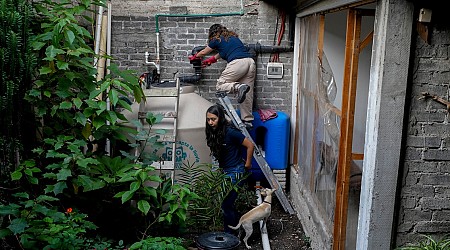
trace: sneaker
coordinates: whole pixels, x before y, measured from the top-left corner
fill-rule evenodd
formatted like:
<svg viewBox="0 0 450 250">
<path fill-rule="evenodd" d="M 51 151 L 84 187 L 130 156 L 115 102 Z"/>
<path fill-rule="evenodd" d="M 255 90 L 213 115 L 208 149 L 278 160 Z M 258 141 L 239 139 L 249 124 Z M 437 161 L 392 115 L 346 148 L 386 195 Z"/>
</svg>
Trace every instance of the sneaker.
<svg viewBox="0 0 450 250">
<path fill-rule="evenodd" d="M 251 121 L 243 121 L 244 124 L 247 130 L 251 130 L 253 127 L 253 125 Z"/>
<path fill-rule="evenodd" d="M 245 99 L 246 97 L 246 93 L 248 93 L 250 89 L 250 86 L 246 84 L 238 84 L 237 88 L 236 86 L 237 96 L 237 101 L 238 103 L 242 103 Z"/>
</svg>

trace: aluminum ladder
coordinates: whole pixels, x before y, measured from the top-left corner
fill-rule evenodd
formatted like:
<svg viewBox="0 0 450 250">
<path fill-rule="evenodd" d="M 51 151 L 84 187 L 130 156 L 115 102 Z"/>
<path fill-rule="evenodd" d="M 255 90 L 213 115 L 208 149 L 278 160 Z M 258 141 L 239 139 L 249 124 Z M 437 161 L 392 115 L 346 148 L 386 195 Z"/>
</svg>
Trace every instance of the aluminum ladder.
<svg viewBox="0 0 450 250">
<path fill-rule="evenodd" d="M 163 170 L 170 171 L 171 178 L 172 184 L 174 183 L 175 173 L 177 162 L 176 152 L 178 136 L 178 118 L 180 95 L 180 81 L 178 77 L 176 81 L 175 87 L 163 88 L 152 88 L 151 86 L 148 88 L 143 90 L 146 100 L 151 101 L 152 96 L 154 98 L 158 97 L 161 98 L 170 98 L 174 99 L 174 106 L 172 110 L 161 112 L 163 119 L 172 119 L 173 121 L 172 134 L 163 134 L 159 140 L 161 142 L 167 142 L 172 144 L 172 150 L 171 155 L 166 155 L 166 159 L 162 159 L 161 161 L 152 163 L 152 166 L 159 170 Z M 146 110 L 146 102 L 141 102 L 139 106 L 138 118 L 143 125 L 145 124 L 146 120 L 147 113 L 151 112 L 153 111 Z"/>
<path fill-rule="evenodd" d="M 216 92 L 216 96 L 219 100 L 221 104 L 224 108 L 227 114 L 237 128 L 253 143 L 254 147 L 254 151 L 253 156 L 263 172 L 271 187 L 276 189 L 275 193 L 283 207 L 285 211 L 290 214 L 294 214 L 294 211 L 281 186 L 264 157 L 260 148 L 257 146 L 247 130 L 244 123 L 241 120 L 228 97 L 226 92 Z"/>
</svg>

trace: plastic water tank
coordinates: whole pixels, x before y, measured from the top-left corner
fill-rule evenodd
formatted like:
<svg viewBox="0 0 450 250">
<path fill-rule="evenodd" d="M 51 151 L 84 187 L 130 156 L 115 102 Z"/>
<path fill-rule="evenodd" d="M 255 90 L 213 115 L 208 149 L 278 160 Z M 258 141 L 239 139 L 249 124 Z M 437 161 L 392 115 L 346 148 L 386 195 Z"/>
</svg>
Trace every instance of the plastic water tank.
<svg viewBox="0 0 450 250">
<path fill-rule="evenodd" d="M 276 111 L 277 117 L 266 121 L 262 121 L 258 112 L 253 112 L 254 118 L 253 125 L 253 129 L 249 131 L 249 133 L 256 144 L 263 152 L 266 161 L 271 169 L 282 170 L 286 169 L 289 163 L 290 127 L 290 117 L 285 113 L 280 111 Z M 265 177 L 260 167 L 254 158 L 252 161 L 252 179 L 259 181 L 264 179 Z"/>
<path fill-rule="evenodd" d="M 206 143 L 205 129 L 206 111 L 213 104 L 195 93 L 195 86 L 191 85 L 183 85 L 180 90 L 180 94 L 178 114 L 177 147 L 175 155 L 177 159 L 176 169 L 189 162 L 189 165 L 203 163 L 211 163 L 210 150 Z M 155 114 L 160 113 L 165 113 L 169 111 L 173 111 L 175 106 L 175 98 L 171 97 L 148 97 L 146 103 L 145 110 Z M 173 154 L 172 149 L 172 143 L 166 142 L 164 147 L 154 152 L 161 156 L 166 160 L 170 161 Z M 168 135 L 173 133 L 173 119 L 163 119 L 161 123 L 156 124 L 152 129 L 165 129 Z M 133 113 L 126 110 L 122 112 L 128 120 L 138 120 L 139 104 L 133 102 L 132 107 Z M 135 128 L 133 124 L 128 124 L 129 127 Z M 148 129 L 148 125 L 145 127 Z"/>
</svg>

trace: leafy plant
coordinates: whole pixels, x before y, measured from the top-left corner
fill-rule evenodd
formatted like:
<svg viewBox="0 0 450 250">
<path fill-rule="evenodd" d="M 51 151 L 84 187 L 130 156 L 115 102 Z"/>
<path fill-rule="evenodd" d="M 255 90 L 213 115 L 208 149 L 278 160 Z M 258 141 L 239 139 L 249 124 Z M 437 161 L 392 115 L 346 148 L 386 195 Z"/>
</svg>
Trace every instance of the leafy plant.
<svg viewBox="0 0 450 250">
<path fill-rule="evenodd" d="M 4 185 L 10 182 L 6 179 L 18 164 L 22 157 L 26 157 L 26 151 L 33 147 L 33 133 L 34 119 L 31 106 L 23 100 L 26 92 L 31 89 L 31 85 L 36 65 L 36 57 L 32 50 L 31 43 L 33 36 L 33 23 L 35 20 L 33 10 L 29 0 L 3 0 L 0 6 L 0 48 L 0 114 L 1 112 L 0 121 L 1 126 L 0 135 L 0 178 L 5 179 Z"/>
<path fill-rule="evenodd" d="M 244 175 L 238 183 L 232 184 L 220 169 L 214 169 L 211 164 L 185 165 L 181 168 L 182 172 L 181 171 L 179 182 L 184 183 L 190 183 L 193 192 L 195 192 L 199 197 L 198 199 L 192 200 L 189 210 L 188 223 L 192 226 L 190 227 L 202 231 L 213 231 L 222 230 L 223 224 L 223 217 L 221 207 L 223 201 L 230 191 L 234 190 L 238 192 L 238 198 L 236 202 L 236 206 L 241 211 L 249 210 L 256 202 L 256 195 L 250 191 L 246 184 L 242 185 L 237 184 L 241 181 L 245 181 L 248 175 Z"/>
<path fill-rule="evenodd" d="M 438 240 L 437 240 L 432 237 L 428 235 L 421 235 L 426 239 L 424 239 L 417 243 L 418 244 L 402 247 L 396 249 L 401 250 L 445 250 L 450 249 L 450 239 L 447 235 Z"/>
<path fill-rule="evenodd" d="M 84 245 L 84 239 L 85 235 L 88 231 L 96 228 L 94 224 L 86 220 L 87 215 L 73 211 L 71 207 L 64 212 L 59 211 L 53 206 L 48 204 L 59 200 L 54 197 L 43 195 L 33 198 L 26 193 L 18 193 L 13 196 L 18 197 L 18 203 L 11 203 L 5 206 L 0 206 L 0 215 L 9 217 L 10 223 L 8 227 L 0 230 L 0 237 L 2 238 L 11 234 L 20 235 L 20 244 L 22 248 L 29 249 L 81 249 Z"/>
<path fill-rule="evenodd" d="M 129 249 L 132 250 L 158 250 L 162 249 L 169 250 L 182 250 L 186 249 L 183 245 L 183 239 L 179 238 L 171 237 L 149 237 L 133 244 Z"/>
<path fill-rule="evenodd" d="M 78 18 L 83 17 L 92 22 L 85 12 L 91 11 L 91 5 L 105 5 L 103 0 L 63 1 L 32 1 L 40 24 L 32 43 L 35 52 L 38 56 L 39 73 L 25 99 L 33 106 L 40 121 L 38 146 L 33 150 L 33 157 L 21 162 L 11 174 L 11 179 L 20 190 L 6 202 L 0 204 L 1 237 L 8 237 L 22 248 L 33 249 L 86 249 L 92 246 L 112 245 L 111 240 L 101 240 L 94 232 L 98 227 L 86 218 L 100 222 L 98 208 L 117 208 L 114 197 L 118 198 L 130 216 L 121 216 L 123 220 L 138 218 L 140 222 L 134 225 L 143 238 L 151 234 L 149 230 L 156 224 L 184 224 L 189 202 L 197 197 L 186 185 L 172 185 L 172 181 L 159 177 L 152 164 L 158 157 L 146 148 L 157 148 L 159 135 L 166 131 L 150 131 L 152 126 L 162 118 L 148 113 L 147 120 L 151 127 L 136 134 L 121 125 L 127 121 L 124 116 L 113 108 L 109 108 L 105 97 L 100 97 L 106 92 L 112 106 L 120 106 L 131 111 L 131 106 L 121 96 L 133 95 L 137 102 L 143 101 L 143 92 L 133 71 L 121 71 L 113 64 L 108 69 L 112 72 L 99 81 L 95 78 L 94 52 L 88 43 L 93 39 L 88 31 L 78 24 Z M 131 137 L 131 148 L 139 149 L 139 156 L 122 150 L 122 155 L 107 154 L 103 149 L 107 139 L 114 145 L 119 142 L 130 143 L 128 132 Z M 77 204 L 71 212 L 64 212 L 67 206 Z"/>
</svg>

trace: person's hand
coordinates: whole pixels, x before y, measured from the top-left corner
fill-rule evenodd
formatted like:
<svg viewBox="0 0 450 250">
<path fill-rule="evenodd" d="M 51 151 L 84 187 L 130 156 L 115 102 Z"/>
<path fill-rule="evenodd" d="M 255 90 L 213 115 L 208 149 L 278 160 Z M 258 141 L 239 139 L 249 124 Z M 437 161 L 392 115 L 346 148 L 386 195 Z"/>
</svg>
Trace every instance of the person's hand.
<svg viewBox="0 0 450 250">
<path fill-rule="evenodd" d="M 201 60 L 201 59 L 199 56 L 198 58 L 196 53 L 195 55 L 192 55 L 188 56 L 188 58 L 190 61 L 197 60 Z"/>
<path fill-rule="evenodd" d="M 214 63 L 217 62 L 217 58 L 216 60 L 215 56 L 213 56 L 207 59 L 202 61 L 202 67 L 206 67 L 209 66 Z"/>
<path fill-rule="evenodd" d="M 251 165 L 247 165 L 249 166 L 245 165 L 245 167 L 248 171 L 249 170 L 251 169 Z"/>
</svg>

